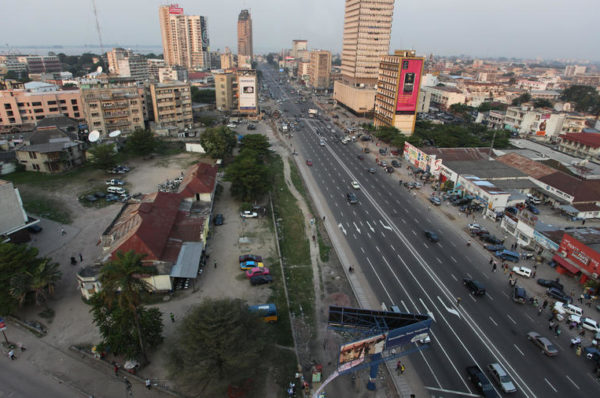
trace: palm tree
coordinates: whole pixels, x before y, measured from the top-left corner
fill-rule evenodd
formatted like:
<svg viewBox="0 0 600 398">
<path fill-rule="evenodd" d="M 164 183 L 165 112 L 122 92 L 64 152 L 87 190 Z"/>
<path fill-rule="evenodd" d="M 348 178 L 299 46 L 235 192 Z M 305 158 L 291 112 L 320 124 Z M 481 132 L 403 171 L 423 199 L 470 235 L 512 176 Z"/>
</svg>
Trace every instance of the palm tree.
<svg viewBox="0 0 600 398">
<path fill-rule="evenodd" d="M 55 283 L 59 281 L 61 277 L 61 273 L 59 269 L 59 264 L 55 262 L 51 262 L 50 258 L 42 258 L 40 262 L 32 271 L 28 273 L 29 279 L 28 283 L 29 285 L 29 291 L 32 291 L 35 295 L 36 304 L 39 305 L 47 300 L 48 296 L 53 294 L 54 292 Z"/>
<path fill-rule="evenodd" d="M 142 265 L 142 260 L 146 254 L 136 254 L 133 250 L 125 253 L 121 252 L 117 252 L 116 259 L 105 264 L 100 271 L 100 281 L 102 285 L 102 290 L 101 292 L 104 303 L 109 307 L 116 303 L 120 308 L 128 310 L 132 314 L 137 332 L 140 349 L 144 363 L 148 363 L 144 345 L 142 333 L 140 326 L 138 310 L 141 304 L 141 293 L 149 288 L 149 284 L 141 278 L 145 276 L 157 274 L 155 267 Z"/>
</svg>

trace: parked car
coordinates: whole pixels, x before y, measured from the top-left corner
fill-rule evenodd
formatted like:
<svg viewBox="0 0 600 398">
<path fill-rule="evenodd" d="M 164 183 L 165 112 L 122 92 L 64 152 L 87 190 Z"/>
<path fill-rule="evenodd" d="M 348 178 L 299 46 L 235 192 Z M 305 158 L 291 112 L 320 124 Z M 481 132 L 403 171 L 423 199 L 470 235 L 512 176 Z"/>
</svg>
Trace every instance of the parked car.
<svg viewBox="0 0 600 398">
<path fill-rule="evenodd" d="M 115 186 L 120 185 L 124 185 L 124 181 L 119 179 L 110 179 L 105 181 L 106 185 L 111 185 Z"/>
<path fill-rule="evenodd" d="M 513 267 L 512 270 L 515 274 L 528 278 L 531 277 L 532 271 L 531 269 L 526 267 L 521 266 L 519 267 Z"/>
<path fill-rule="evenodd" d="M 247 254 L 239 256 L 239 262 L 251 261 L 262 262 L 263 260 L 261 256 L 257 255 L 250 254 Z"/>
<path fill-rule="evenodd" d="M 512 299 L 513 301 L 518 303 L 525 304 L 527 301 L 527 294 L 525 289 L 521 287 L 517 286 L 515 286 L 513 290 L 513 294 Z"/>
<path fill-rule="evenodd" d="M 435 232 L 427 230 L 424 231 L 424 232 L 426 239 L 428 239 L 430 242 L 435 243 L 439 242 L 439 240 L 440 240 L 438 236 Z"/>
<path fill-rule="evenodd" d="M 498 397 L 497 393 L 489 380 L 477 365 L 473 365 L 466 368 L 468 378 L 471 382 L 484 397 L 489 398 Z"/>
<path fill-rule="evenodd" d="M 259 285 L 271 283 L 273 280 L 271 276 L 269 275 L 258 275 L 250 278 L 250 281 L 251 285 Z"/>
<path fill-rule="evenodd" d="M 35 224 L 28 227 L 27 226 L 27 230 L 31 233 L 38 233 L 42 231 L 44 229 L 37 224 Z"/>
<path fill-rule="evenodd" d="M 598 323 L 593 319 L 586 317 L 582 318 L 581 318 L 580 322 L 583 328 L 591 331 L 594 333 L 599 333 L 600 331 L 600 327 Z"/>
<path fill-rule="evenodd" d="M 374 168 L 368 168 L 367 171 L 372 174 L 375 174 L 376 173 L 376 169 Z"/>
<path fill-rule="evenodd" d="M 502 244 L 504 241 L 497 238 L 493 235 L 488 233 L 489 234 L 483 234 L 479 235 L 479 238 L 484 241 L 489 243 L 496 244 Z"/>
<path fill-rule="evenodd" d="M 470 231 L 477 231 L 483 229 L 484 229 L 480 224 L 476 223 L 471 223 L 467 226 Z"/>
<path fill-rule="evenodd" d="M 401 166 L 400 162 L 399 162 L 396 160 L 392 160 L 391 163 L 392 166 L 396 168 L 400 167 Z"/>
<path fill-rule="evenodd" d="M 442 203 L 441 199 L 439 197 L 435 196 L 431 196 L 429 199 L 429 201 L 433 204 L 437 206 L 440 206 Z"/>
<path fill-rule="evenodd" d="M 505 247 L 501 244 L 486 244 L 488 245 L 484 245 L 484 248 L 492 252 L 496 252 L 498 251 L 505 250 Z"/>
<path fill-rule="evenodd" d="M 258 217 L 258 216 L 257 212 L 248 211 L 244 211 L 240 213 L 240 216 L 243 218 L 254 218 Z"/>
<path fill-rule="evenodd" d="M 265 267 L 256 267 L 250 269 L 246 271 L 246 276 L 247 278 L 251 278 L 255 276 L 263 275 L 267 275 L 271 274 L 269 268 Z"/>
<path fill-rule="evenodd" d="M 537 279 L 537 284 L 544 287 L 549 288 L 555 288 L 562 291 L 564 290 L 564 286 L 557 280 L 556 280 Z"/>
<path fill-rule="evenodd" d="M 548 288 L 546 291 L 547 295 L 552 297 L 560 301 L 565 303 L 569 303 L 572 302 L 572 298 L 565 293 L 563 291 L 553 287 L 552 288 Z"/>
<path fill-rule="evenodd" d="M 492 378 L 497 384 L 504 393 L 513 393 L 517 391 L 515 386 L 512 380 L 508 374 L 502 366 L 498 363 L 493 363 L 488 365 L 487 369 Z"/>
<path fill-rule="evenodd" d="M 463 279 L 463 284 L 469 289 L 474 296 L 481 296 L 485 295 L 485 287 L 481 283 L 476 280 L 465 278 Z"/>
<path fill-rule="evenodd" d="M 240 269 L 243 270 L 247 270 L 258 267 L 262 268 L 265 265 L 261 262 L 253 261 L 249 260 L 251 261 L 245 261 L 240 263 Z"/>
<path fill-rule="evenodd" d="M 107 202 L 118 201 L 120 200 L 120 196 L 116 194 L 110 193 L 106 195 L 105 199 Z"/>
<path fill-rule="evenodd" d="M 95 196 L 100 199 L 104 199 L 106 196 L 107 195 L 102 192 L 101 192 L 97 191 L 99 192 L 94 192 L 94 196 Z"/>
<path fill-rule="evenodd" d="M 214 225 L 217 226 L 223 225 L 224 221 L 224 219 L 223 214 L 216 214 L 214 218 Z"/>
<path fill-rule="evenodd" d="M 391 173 L 392 173 L 396 170 L 391 166 L 386 166 L 388 167 L 385 167 L 386 172 Z"/>
<path fill-rule="evenodd" d="M 88 195 L 86 196 L 85 197 L 86 201 L 90 202 L 94 202 L 98 200 L 98 198 L 96 196 L 92 195 Z"/>
<path fill-rule="evenodd" d="M 362 161 L 363 159 L 364 161 L 364 156 L 362 155 L 357 155 L 357 158 Z"/>
<path fill-rule="evenodd" d="M 535 345 L 539 347 L 545 355 L 550 356 L 554 356 L 558 355 L 558 350 L 551 342 L 548 338 L 542 336 L 536 332 L 529 332 L 527 335 L 528 340 L 532 341 Z"/>
<path fill-rule="evenodd" d="M 528 210 L 532 213 L 536 215 L 540 214 L 540 211 L 532 204 L 528 204 L 527 207 Z"/>
</svg>

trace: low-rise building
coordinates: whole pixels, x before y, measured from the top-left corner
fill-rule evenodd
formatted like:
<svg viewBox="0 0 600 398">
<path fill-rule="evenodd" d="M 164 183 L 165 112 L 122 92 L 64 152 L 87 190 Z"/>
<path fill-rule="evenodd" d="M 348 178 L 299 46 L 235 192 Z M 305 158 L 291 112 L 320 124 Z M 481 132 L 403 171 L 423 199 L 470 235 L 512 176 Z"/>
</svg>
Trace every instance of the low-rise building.
<svg viewBox="0 0 600 398">
<path fill-rule="evenodd" d="M 556 269 L 558 273 L 564 274 L 578 278 L 579 283 L 583 284 L 590 279 L 598 281 L 600 270 L 600 230 L 593 228 L 576 228 L 565 231 L 558 249 L 552 259 L 556 264 Z"/>
<path fill-rule="evenodd" d="M 230 112 L 237 109 L 237 99 L 235 94 L 237 93 L 237 78 L 235 72 L 221 70 L 219 71 L 214 71 L 213 74 L 215 82 L 216 108 L 220 111 Z"/>
<path fill-rule="evenodd" d="M 422 87 L 421 90 L 430 93 L 431 97 L 431 105 L 438 107 L 442 109 L 449 109 L 450 106 L 454 104 L 464 104 L 466 101 L 466 95 L 459 89 L 455 87 L 445 86 L 429 86 L 427 87 Z"/>
<path fill-rule="evenodd" d="M 27 227 L 37 224 L 39 220 L 29 217 L 24 209 L 22 200 L 18 189 L 9 181 L 0 180 L 0 241 L 7 239 L 14 242 L 21 242 L 29 240 L 29 236 L 26 230 Z"/>
<path fill-rule="evenodd" d="M 600 151 L 600 134 L 594 133 L 568 133 L 560 136 L 559 150 L 579 157 L 588 158 L 598 158 Z"/>
<path fill-rule="evenodd" d="M 181 82 L 171 82 L 167 83 L 155 83 L 151 84 L 150 89 L 153 107 L 154 121 L 157 128 L 166 128 L 170 127 L 180 129 L 191 128 L 193 124 L 193 119 L 191 93 L 190 83 Z"/>
<path fill-rule="evenodd" d="M 159 68 L 159 79 L 158 79 L 160 83 L 164 83 L 172 81 L 187 82 L 189 79 L 188 71 L 185 67 L 179 66 L 171 66 L 169 67 L 163 67 Z"/>
</svg>

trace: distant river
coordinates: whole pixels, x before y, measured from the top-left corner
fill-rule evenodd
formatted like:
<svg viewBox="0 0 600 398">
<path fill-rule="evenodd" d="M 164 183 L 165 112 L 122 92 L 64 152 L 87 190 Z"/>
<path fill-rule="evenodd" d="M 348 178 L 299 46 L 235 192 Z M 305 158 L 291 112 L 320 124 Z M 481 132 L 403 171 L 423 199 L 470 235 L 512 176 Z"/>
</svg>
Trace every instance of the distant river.
<svg viewBox="0 0 600 398">
<path fill-rule="evenodd" d="M 50 52 L 59 53 L 63 53 L 67 55 L 80 55 L 86 52 L 97 54 L 101 53 L 101 48 L 97 45 L 85 45 L 83 46 L 13 46 L 10 47 L 10 52 L 13 53 L 39 55 L 46 55 Z M 135 52 L 145 54 L 150 53 L 161 54 L 163 51 L 162 46 L 158 45 L 116 45 L 108 44 L 104 46 L 104 51 L 108 51 L 114 47 L 120 47 L 133 50 Z M 0 49 L 0 54 L 6 53 L 6 47 Z"/>
</svg>

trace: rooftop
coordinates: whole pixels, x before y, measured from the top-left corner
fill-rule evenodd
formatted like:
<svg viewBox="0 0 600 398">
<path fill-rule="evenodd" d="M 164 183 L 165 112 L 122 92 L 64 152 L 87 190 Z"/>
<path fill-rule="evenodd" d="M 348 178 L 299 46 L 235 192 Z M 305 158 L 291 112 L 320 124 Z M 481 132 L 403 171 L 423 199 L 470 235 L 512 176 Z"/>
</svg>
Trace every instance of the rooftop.
<svg viewBox="0 0 600 398">
<path fill-rule="evenodd" d="M 579 143 L 583 145 L 588 146 L 592 148 L 600 148 L 600 134 L 592 133 L 568 133 L 560 136 L 563 141 L 569 141 Z"/>
<path fill-rule="evenodd" d="M 489 158 L 490 148 L 448 148 L 426 147 L 421 147 L 421 151 L 429 155 L 435 155 L 439 159 L 443 159 L 444 162 L 453 161 L 484 160 Z"/>
<path fill-rule="evenodd" d="M 497 178 L 526 177 L 526 174 L 513 167 L 494 160 L 475 160 L 473 161 L 450 161 L 448 162 L 444 161 L 445 166 L 459 174 L 470 174 L 484 179 L 488 178 L 492 179 Z"/>
<path fill-rule="evenodd" d="M 516 169 L 521 171 L 525 174 L 537 179 L 552 174 L 556 172 L 556 170 L 548 166 L 525 157 L 517 153 L 508 153 L 508 154 L 501 156 L 496 159 L 499 162 Z"/>
</svg>

